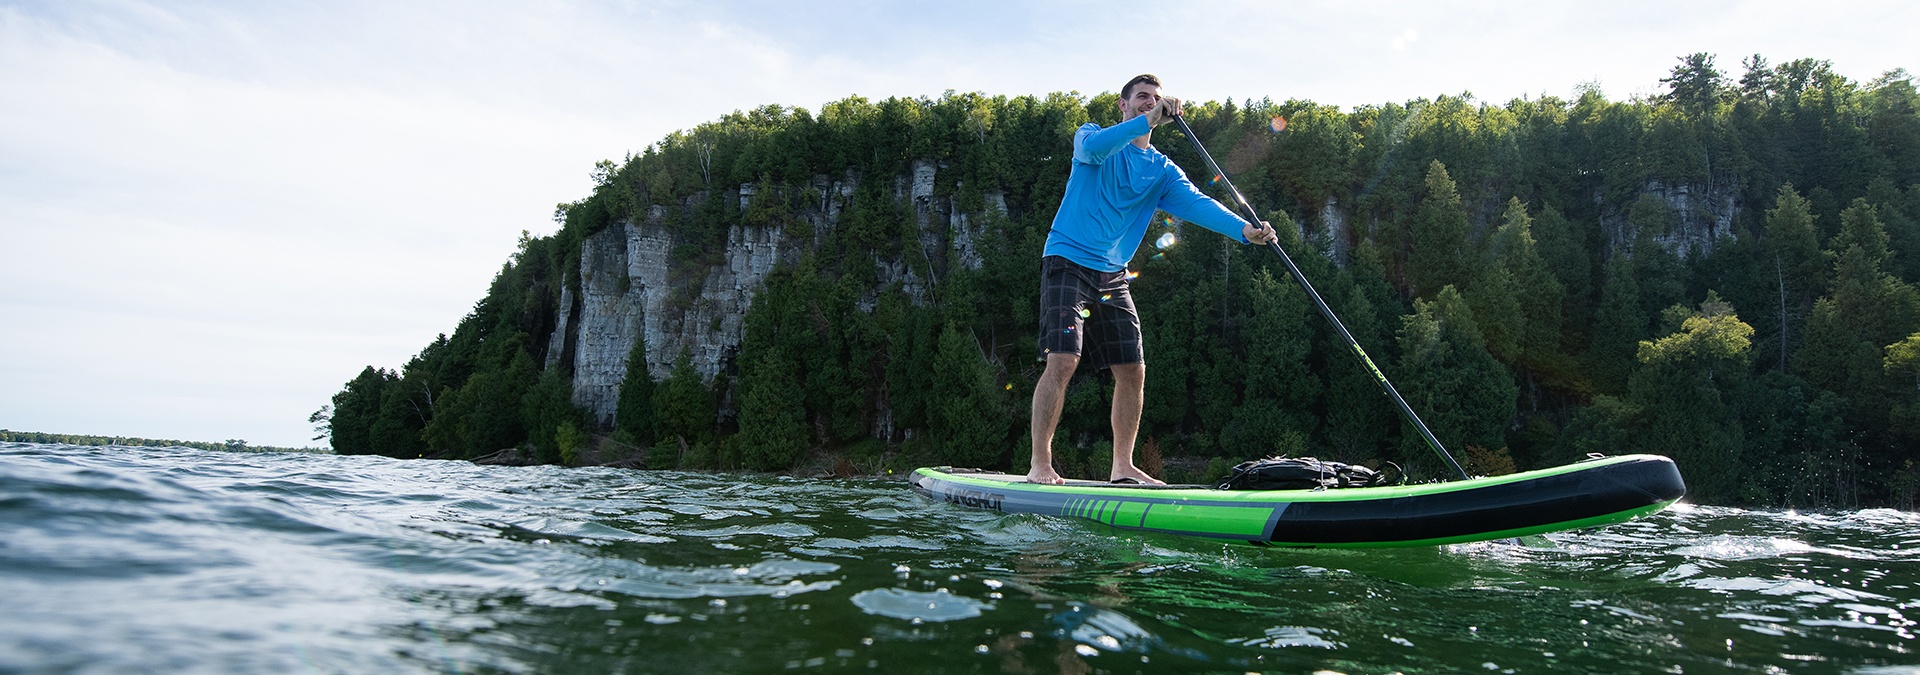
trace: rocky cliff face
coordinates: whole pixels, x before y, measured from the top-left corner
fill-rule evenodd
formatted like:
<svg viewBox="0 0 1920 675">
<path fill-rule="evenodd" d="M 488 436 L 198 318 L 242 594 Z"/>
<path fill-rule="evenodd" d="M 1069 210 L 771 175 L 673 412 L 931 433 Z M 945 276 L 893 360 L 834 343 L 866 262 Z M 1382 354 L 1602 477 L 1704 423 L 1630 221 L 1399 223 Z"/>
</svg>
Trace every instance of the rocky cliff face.
<svg viewBox="0 0 1920 675">
<path fill-rule="evenodd" d="M 817 245 L 850 208 L 860 178 L 850 173 L 838 179 L 817 175 L 810 185 L 822 198 L 794 215 L 811 226 L 817 237 L 806 242 L 789 237 L 783 227 L 730 227 L 722 264 L 691 272 L 671 259 L 676 236 L 665 227 L 667 207 L 653 206 L 642 222 L 623 222 L 593 235 L 583 243 L 580 255 L 580 298 L 563 292 L 561 316 L 549 343 L 548 368 L 572 360 L 574 404 L 592 410 L 603 424 L 612 423 L 621 384 L 632 364 L 628 362 L 636 339 L 644 339 L 646 368 L 655 380 L 667 378 L 679 353 L 687 352 L 700 375 L 708 381 L 728 367 L 744 334 L 744 315 L 765 278 L 779 266 L 797 263 L 804 251 Z M 894 197 L 908 204 L 916 222 L 920 247 L 929 260 L 945 260 L 950 247 L 961 265 L 977 269 L 981 256 L 974 246 L 982 214 L 957 213 L 951 198 L 934 195 L 935 164 L 917 161 L 910 175 L 894 177 Z M 879 288 L 900 281 L 910 297 L 924 299 L 930 280 L 921 279 L 906 259 L 879 260 Z M 748 183 L 729 191 L 744 208 L 760 188 Z M 1004 213 L 1004 198 L 998 193 L 987 194 L 987 207 Z M 704 200 L 705 195 L 695 195 L 682 209 Z"/>
<path fill-rule="evenodd" d="M 1663 201 L 1675 215 L 1677 224 L 1670 230 L 1653 236 L 1656 243 L 1682 257 L 1710 254 L 1720 239 L 1733 237 L 1731 227 L 1741 209 L 1737 176 L 1717 172 L 1706 185 L 1667 184 L 1657 180 L 1649 181 L 1641 191 L 1641 195 L 1650 195 Z M 1608 250 L 1631 250 L 1636 228 L 1627 220 L 1632 201 L 1620 204 L 1601 204 L 1600 224 L 1606 237 Z"/>
</svg>

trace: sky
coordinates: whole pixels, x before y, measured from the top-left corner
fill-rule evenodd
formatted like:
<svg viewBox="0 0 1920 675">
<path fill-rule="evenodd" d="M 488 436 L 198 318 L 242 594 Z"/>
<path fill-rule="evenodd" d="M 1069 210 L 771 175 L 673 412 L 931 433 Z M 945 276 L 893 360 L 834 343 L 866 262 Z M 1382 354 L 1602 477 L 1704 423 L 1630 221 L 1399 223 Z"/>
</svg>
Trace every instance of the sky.
<svg viewBox="0 0 1920 675">
<path fill-rule="evenodd" d="M 1735 79 L 1745 57 L 1828 59 L 1837 73 L 1865 83 L 1894 68 L 1920 69 L 1911 31 L 1920 21 L 1920 2 L 1672 2 L 1434 1 L 964 2 L 737 0 L 670 1 L 146 2 L 132 0 L 0 1 L 0 430 L 323 447 L 307 419 L 367 365 L 396 369 L 473 308 L 524 232 L 552 234 L 554 205 L 589 195 L 594 162 L 637 154 L 669 133 L 769 103 L 810 109 L 848 97 L 938 97 L 947 90 L 1003 95 L 1110 92 L 1141 71 L 1160 75 L 1165 93 L 1193 100 L 1304 99 L 1345 108 L 1465 93 L 1492 104 L 1598 88 L 1612 99 L 1657 95 L 1678 56 L 1707 51 Z"/>
</svg>

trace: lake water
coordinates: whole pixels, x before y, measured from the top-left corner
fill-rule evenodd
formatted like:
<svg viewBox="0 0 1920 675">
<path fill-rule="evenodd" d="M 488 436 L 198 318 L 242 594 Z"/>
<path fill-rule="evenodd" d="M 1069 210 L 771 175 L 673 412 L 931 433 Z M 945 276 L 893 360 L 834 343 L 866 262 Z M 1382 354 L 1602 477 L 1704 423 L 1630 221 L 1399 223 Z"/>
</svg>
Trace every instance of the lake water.
<svg viewBox="0 0 1920 675">
<path fill-rule="evenodd" d="M 1635 523 L 1506 543 L 1376 551 L 1283 550 L 1117 531 L 1093 522 L 972 510 L 917 497 L 902 480 L 842 480 L 596 469 L 486 467 L 462 462 L 0 443 L 0 672 L 1115 672 L 1908 672 L 1917 664 L 1914 617 L 1920 617 L 1920 515 L 1888 510 L 1810 515 L 1682 505 Z"/>
</svg>

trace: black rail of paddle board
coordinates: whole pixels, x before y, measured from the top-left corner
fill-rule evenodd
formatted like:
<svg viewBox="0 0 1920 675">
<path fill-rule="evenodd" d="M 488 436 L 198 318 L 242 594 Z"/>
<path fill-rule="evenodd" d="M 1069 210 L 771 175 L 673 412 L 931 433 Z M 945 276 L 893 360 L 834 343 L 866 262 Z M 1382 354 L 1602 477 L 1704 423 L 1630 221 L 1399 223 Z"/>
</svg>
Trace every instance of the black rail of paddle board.
<svg viewBox="0 0 1920 675">
<path fill-rule="evenodd" d="M 1388 499 L 1321 502 L 1294 502 L 1288 505 L 1276 525 L 1271 541 L 1307 543 L 1354 543 L 1422 540 L 1503 531 L 1592 518 L 1676 500 L 1685 495 L 1684 483 L 1674 463 L 1649 459 L 1517 482 L 1457 491 Z"/>
</svg>

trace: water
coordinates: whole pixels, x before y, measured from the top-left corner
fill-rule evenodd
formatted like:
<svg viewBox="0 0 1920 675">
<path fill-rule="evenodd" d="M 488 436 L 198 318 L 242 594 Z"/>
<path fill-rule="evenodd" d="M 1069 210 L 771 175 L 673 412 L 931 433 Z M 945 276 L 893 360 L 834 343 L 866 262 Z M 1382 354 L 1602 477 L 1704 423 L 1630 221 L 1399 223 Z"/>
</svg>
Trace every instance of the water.
<svg viewBox="0 0 1920 675">
<path fill-rule="evenodd" d="M 1410 672 L 1893 672 L 1918 664 L 1912 614 L 1920 617 L 1920 515 L 1882 510 L 1817 515 L 1681 506 L 1641 522 L 1523 541 L 1384 551 L 1276 550 L 1132 533 L 1061 518 L 997 515 L 923 500 L 898 480 L 822 480 L 600 469 L 514 468 L 363 457 L 0 444 L 0 672 L 849 672 Z"/>
</svg>

